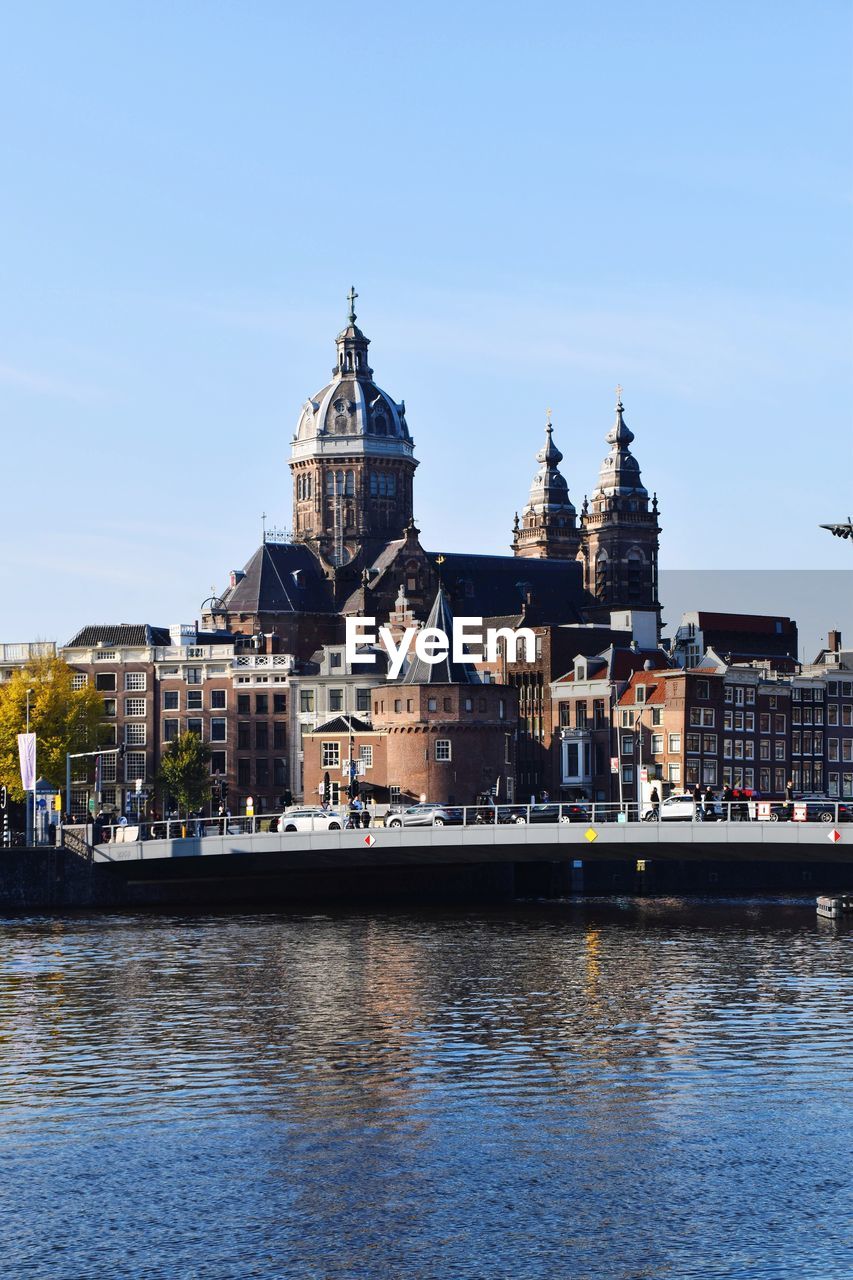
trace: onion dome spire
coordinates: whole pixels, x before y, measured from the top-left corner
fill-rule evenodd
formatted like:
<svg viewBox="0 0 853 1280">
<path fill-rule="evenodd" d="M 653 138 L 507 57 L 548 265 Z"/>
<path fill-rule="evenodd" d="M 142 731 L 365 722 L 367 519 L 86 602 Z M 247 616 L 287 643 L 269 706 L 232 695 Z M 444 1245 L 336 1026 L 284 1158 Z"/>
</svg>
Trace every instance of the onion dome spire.
<svg viewBox="0 0 853 1280">
<path fill-rule="evenodd" d="M 618 495 L 631 495 L 648 499 L 648 494 L 641 481 L 639 465 L 628 448 L 635 438 L 624 419 L 624 409 L 622 401 L 622 385 L 616 387 L 615 421 L 605 438 L 610 447 L 610 451 L 603 461 L 593 499 Z"/>
</svg>

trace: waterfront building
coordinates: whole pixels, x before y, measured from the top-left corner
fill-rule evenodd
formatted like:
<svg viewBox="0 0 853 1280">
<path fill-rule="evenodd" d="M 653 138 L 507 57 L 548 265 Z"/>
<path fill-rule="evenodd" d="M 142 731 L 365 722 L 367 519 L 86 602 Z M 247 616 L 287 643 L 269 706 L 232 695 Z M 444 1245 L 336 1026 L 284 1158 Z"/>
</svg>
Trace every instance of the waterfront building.
<svg viewBox="0 0 853 1280">
<path fill-rule="evenodd" d="M 37 641 L 35 642 L 9 643 L 0 643 L 0 684 L 8 682 L 15 671 L 23 668 L 33 661 L 45 658 L 52 658 L 56 656 L 56 646 L 54 641 Z"/>
</svg>

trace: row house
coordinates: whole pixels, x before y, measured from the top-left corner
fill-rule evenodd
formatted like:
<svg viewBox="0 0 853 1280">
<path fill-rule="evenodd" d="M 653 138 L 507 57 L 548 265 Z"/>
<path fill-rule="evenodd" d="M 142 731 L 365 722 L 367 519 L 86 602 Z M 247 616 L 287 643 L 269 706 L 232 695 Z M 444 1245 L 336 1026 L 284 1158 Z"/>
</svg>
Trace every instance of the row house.
<svg viewBox="0 0 853 1280">
<path fill-rule="evenodd" d="M 164 628 L 144 624 L 84 627 L 59 653 L 73 669 L 77 688 L 89 682 L 103 697 L 102 746 L 118 750 L 101 756 L 97 781 L 103 807 L 126 813 L 150 813 L 155 806 L 154 785 L 164 749 L 183 732 L 194 732 L 209 746 L 213 807 L 223 794 L 232 809 L 241 811 L 251 795 L 258 813 L 278 807 L 290 790 L 290 753 L 292 704 L 287 683 L 295 664 L 290 654 L 263 652 L 255 637 L 244 639 L 225 633 L 200 633 L 193 624 Z M 72 775 L 71 812 L 83 812 L 94 789 L 92 769 L 80 762 Z"/>
</svg>

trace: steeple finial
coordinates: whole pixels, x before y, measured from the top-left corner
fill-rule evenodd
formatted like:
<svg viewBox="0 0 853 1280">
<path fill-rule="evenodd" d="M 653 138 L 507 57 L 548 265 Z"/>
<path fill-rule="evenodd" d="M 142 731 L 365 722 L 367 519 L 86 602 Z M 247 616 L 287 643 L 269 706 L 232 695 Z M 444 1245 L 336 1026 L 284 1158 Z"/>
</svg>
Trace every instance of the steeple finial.
<svg viewBox="0 0 853 1280">
<path fill-rule="evenodd" d="M 349 293 L 348 291 L 347 297 L 349 305 L 348 320 L 350 324 L 354 325 L 356 320 L 356 314 L 354 310 L 354 305 L 355 299 L 359 296 L 355 290 L 352 284 Z"/>
<path fill-rule="evenodd" d="M 616 397 L 616 408 L 622 408 L 622 398 L 623 388 L 621 384 L 617 384 L 615 389 Z"/>
<path fill-rule="evenodd" d="M 552 410 L 549 406 L 546 410 L 546 429 L 550 431 L 552 424 Z"/>
</svg>

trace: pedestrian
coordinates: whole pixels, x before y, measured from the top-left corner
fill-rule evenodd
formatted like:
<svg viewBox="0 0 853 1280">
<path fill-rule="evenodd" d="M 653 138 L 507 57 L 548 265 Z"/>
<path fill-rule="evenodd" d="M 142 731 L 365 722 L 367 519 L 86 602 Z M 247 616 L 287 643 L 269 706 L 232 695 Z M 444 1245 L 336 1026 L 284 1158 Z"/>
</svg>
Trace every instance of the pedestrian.
<svg viewBox="0 0 853 1280">
<path fill-rule="evenodd" d="M 371 821 L 371 815 L 367 805 L 365 803 L 361 815 L 361 824 L 363 828 L 369 828 Z"/>
<path fill-rule="evenodd" d="M 703 799 L 701 786 L 697 783 L 693 792 L 694 808 L 695 820 L 699 821 L 703 821 L 704 817 L 703 806 L 702 801 Z"/>
<path fill-rule="evenodd" d="M 793 779 L 789 779 L 785 788 L 785 805 L 788 818 L 790 821 L 793 810 L 794 788 Z"/>
<path fill-rule="evenodd" d="M 707 821 L 713 820 L 715 805 L 715 799 L 713 791 L 709 784 L 704 794 L 704 819 Z"/>
<path fill-rule="evenodd" d="M 226 827 L 226 812 L 225 807 L 221 802 L 218 808 L 219 830 L 219 834 L 223 836 L 227 834 Z"/>
<path fill-rule="evenodd" d="M 660 798 L 657 786 L 654 786 L 650 795 L 651 811 L 654 819 L 659 821 L 660 807 Z"/>
<path fill-rule="evenodd" d="M 723 807 L 723 819 L 729 821 L 732 817 L 732 808 L 733 792 L 730 784 L 725 784 L 722 795 Z"/>
</svg>

